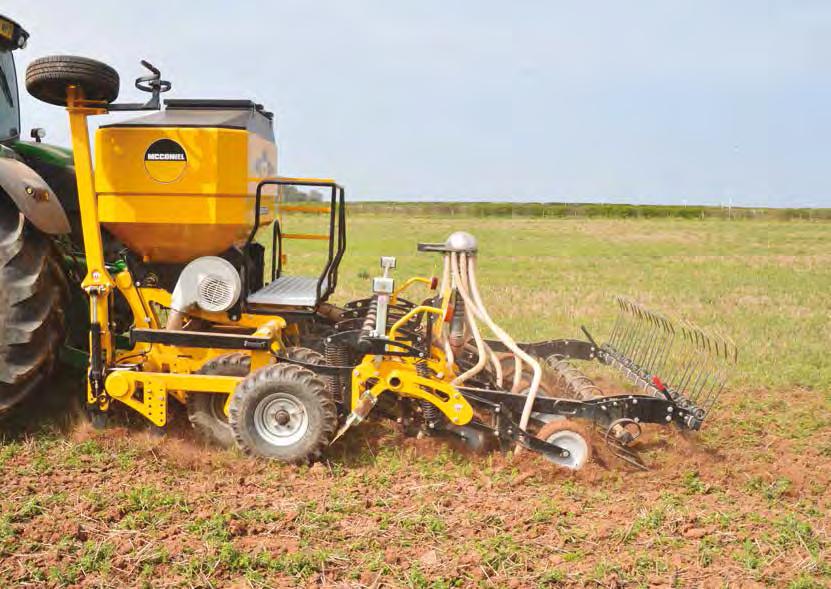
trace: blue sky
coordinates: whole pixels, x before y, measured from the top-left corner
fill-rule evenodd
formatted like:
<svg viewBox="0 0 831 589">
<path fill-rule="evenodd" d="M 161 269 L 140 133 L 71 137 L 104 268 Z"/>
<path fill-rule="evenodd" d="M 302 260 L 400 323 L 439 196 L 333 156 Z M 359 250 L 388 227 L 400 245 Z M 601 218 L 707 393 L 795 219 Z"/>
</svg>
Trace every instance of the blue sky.
<svg viewBox="0 0 831 589">
<path fill-rule="evenodd" d="M 139 58 L 149 58 L 175 85 L 170 97 L 253 98 L 276 112 L 281 175 L 335 177 L 348 187 L 353 198 L 695 203 L 778 206 L 831 206 L 831 62 L 831 2 L 794 0 L 560 1 L 421 0 L 417 2 L 361 1 L 169 0 L 165 2 L 104 2 L 84 0 L 6 0 L 3 10 L 33 34 L 28 48 L 18 54 L 20 78 L 29 60 L 52 53 L 78 54 L 108 62 L 122 74 L 122 99 L 138 99 L 131 80 L 140 74 Z M 24 97 L 24 128 L 46 126 L 50 142 L 68 144 L 67 122 L 63 111 Z"/>
</svg>

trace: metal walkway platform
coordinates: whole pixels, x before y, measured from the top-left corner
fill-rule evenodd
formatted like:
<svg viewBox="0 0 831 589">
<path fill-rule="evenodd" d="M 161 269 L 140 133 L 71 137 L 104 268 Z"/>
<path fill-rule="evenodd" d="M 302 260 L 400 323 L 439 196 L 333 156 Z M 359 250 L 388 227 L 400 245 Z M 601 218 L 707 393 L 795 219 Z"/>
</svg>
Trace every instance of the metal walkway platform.
<svg viewBox="0 0 831 589">
<path fill-rule="evenodd" d="M 248 297 L 247 302 L 252 305 L 270 305 L 311 307 L 317 305 L 317 278 L 313 278 L 294 276 L 283 276 L 276 279 Z M 321 292 L 326 292 L 327 283 L 325 279 L 321 287 Z"/>
</svg>

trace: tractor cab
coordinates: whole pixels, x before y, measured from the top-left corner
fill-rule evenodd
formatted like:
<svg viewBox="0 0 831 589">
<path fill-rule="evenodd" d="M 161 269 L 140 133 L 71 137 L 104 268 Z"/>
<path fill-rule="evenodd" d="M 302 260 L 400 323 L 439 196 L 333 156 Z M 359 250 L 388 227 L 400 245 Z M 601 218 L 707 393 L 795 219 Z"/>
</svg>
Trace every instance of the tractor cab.
<svg viewBox="0 0 831 589">
<path fill-rule="evenodd" d="M 25 47 L 29 34 L 15 22 L 0 15 L 0 143 L 18 140 L 20 133 L 20 113 L 17 80 L 13 55 L 13 51 Z"/>
</svg>

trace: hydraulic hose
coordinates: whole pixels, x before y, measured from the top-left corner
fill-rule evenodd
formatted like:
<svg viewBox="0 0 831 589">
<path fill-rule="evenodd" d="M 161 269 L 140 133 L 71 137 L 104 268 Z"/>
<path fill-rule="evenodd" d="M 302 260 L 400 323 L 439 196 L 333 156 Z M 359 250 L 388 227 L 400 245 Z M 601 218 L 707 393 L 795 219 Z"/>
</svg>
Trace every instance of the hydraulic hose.
<svg viewBox="0 0 831 589">
<path fill-rule="evenodd" d="M 467 253 L 453 253 L 453 259 L 456 263 L 454 267 L 454 276 L 458 276 L 458 282 L 465 302 L 465 306 L 472 310 L 474 317 L 484 322 L 483 315 L 479 307 L 471 297 L 470 292 L 469 280 L 467 274 Z M 481 348 L 477 340 L 477 351 L 480 361 L 484 359 L 486 364 L 489 359 L 494 368 L 497 386 L 502 387 L 502 368 L 498 358 L 485 340 L 481 342 Z M 468 323 L 476 328 L 476 321 L 468 317 Z M 481 369 L 465 377 L 465 380 L 478 373 Z"/>
<path fill-rule="evenodd" d="M 464 302 L 465 315 L 469 328 L 473 335 L 477 346 L 478 360 L 476 364 L 468 370 L 454 379 L 451 384 L 460 384 L 479 373 L 486 366 L 488 359 L 488 355 L 485 350 L 484 343 L 476 323 L 476 316 L 479 310 L 476 307 L 468 292 L 465 277 L 461 272 L 460 268 L 464 263 L 463 254 L 451 254 L 451 264 L 452 274 L 456 280 L 456 284 L 458 291 L 461 295 Z"/>
<path fill-rule="evenodd" d="M 475 255 L 467 259 L 467 274 L 470 281 L 471 293 L 482 315 L 485 322 L 490 329 L 514 354 L 532 367 L 533 375 L 519 424 L 521 429 L 526 430 L 531 415 L 534 402 L 542 377 L 542 371 L 538 362 L 518 346 L 514 340 L 500 327 L 492 320 L 482 302 L 475 275 L 476 263 Z"/>
<path fill-rule="evenodd" d="M 444 349 L 446 360 L 446 364 L 448 372 L 452 371 L 453 366 L 455 362 L 455 357 L 450 342 L 449 334 L 445 333 L 447 324 L 442 320 L 439 324 L 439 339 Z M 451 281 L 450 254 L 446 253 L 443 257 L 443 269 L 441 283 L 439 293 L 444 298 L 446 293 L 450 291 Z"/>
</svg>

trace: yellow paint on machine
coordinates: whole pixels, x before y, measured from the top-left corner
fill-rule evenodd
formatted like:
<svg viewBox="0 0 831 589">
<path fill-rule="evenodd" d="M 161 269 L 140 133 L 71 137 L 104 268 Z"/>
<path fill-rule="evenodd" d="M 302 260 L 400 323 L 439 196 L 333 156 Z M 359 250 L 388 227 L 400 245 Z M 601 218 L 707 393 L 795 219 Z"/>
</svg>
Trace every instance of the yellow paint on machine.
<svg viewBox="0 0 831 589">
<path fill-rule="evenodd" d="M 126 124 L 100 128 L 96 134 L 96 158 L 95 191 L 98 197 L 98 213 L 101 224 L 134 251 L 153 262 L 186 262 L 203 255 L 213 255 L 244 241 L 253 226 L 256 185 L 264 171 L 276 172 L 276 144 L 247 130 L 210 127 L 148 127 Z M 164 141 L 181 147 L 186 159 L 161 155 L 147 157 L 149 148 Z M 261 224 L 270 223 L 274 215 L 273 190 L 265 192 L 260 206 Z"/>
<path fill-rule="evenodd" d="M 0 36 L 1 36 L 11 41 L 14 31 L 14 24 L 7 20 L 0 17 Z"/>
</svg>

